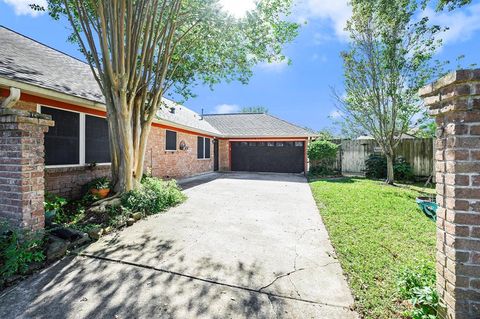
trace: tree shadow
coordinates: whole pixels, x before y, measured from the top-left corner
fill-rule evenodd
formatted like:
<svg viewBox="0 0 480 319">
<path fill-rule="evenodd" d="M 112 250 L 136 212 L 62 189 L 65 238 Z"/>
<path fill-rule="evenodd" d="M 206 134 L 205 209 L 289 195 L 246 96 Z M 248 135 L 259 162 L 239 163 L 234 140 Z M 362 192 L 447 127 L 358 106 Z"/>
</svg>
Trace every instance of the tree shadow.
<svg viewBox="0 0 480 319">
<path fill-rule="evenodd" d="M 115 245 L 114 250 L 119 261 L 108 260 L 107 251 L 98 250 L 95 254 L 96 258 L 81 256 L 69 256 L 5 292 L 0 298 L 0 318 L 130 318 L 225 318 L 234 316 L 248 318 L 271 318 L 283 314 L 284 300 L 242 288 L 253 287 L 252 275 L 260 270 L 257 265 L 246 265 L 239 262 L 235 269 L 227 269 L 223 264 L 213 261 L 209 258 L 202 258 L 195 263 L 193 273 L 227 273 L 239 286 L 217 282 L 209 279 L 199 278 L 187 273 L 189 268 L 192 273 L 192 265 L 185 265 L 185 256 L 177 250 L 175 242 L 144 235 L 136 243 Z M 132 257 L 147 246 L 152 247 L 152 240 L 157 241 L 154 255 L 150 255 L 148 261 L 138 265 Z M 175 272 L 150 266 L 156 262 L 173 257 L 176 267 Z M 108 253 L 113 253 L 109 248 Z"/>
</svg>

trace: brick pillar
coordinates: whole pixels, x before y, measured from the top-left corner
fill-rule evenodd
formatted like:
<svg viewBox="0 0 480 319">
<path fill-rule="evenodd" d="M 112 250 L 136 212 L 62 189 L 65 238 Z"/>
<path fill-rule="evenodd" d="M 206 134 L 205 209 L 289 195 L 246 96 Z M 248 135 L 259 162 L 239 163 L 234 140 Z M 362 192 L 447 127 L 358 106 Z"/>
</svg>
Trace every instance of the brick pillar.
<svg viewBox="0 0 480 319">
<path fill-rule="evenodd" d="M 48 127 L 54 124 L 50 117 L 45 115 L 12 109 L 0 109 L 0 217 L 6 219 L 14 225 L 35 230 L 44 228 L 44 211 L 43 207 L 44 193 L 44 133 L 48 132 Z"/>
<path fill-rule="evenodd" d="M 438 126 L 437 133 L 436 172 L 438 212 L 437 210 L 437 289 L 446 306 L 441 315 L 448 319 L 480 318 L 480 69 L 476 70 L 463 70 L 450 73 L 436 82 L 420 90 L 420 94 L 428 107 Z"/>
</svg>

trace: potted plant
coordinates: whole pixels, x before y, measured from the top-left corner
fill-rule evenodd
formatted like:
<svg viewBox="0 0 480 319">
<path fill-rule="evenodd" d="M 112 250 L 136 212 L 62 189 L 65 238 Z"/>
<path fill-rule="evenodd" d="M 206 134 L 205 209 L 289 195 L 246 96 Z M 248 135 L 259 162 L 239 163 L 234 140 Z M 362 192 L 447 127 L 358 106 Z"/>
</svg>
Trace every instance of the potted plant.
<svg viewBox="0 0 480 319">
<path fill-rule="evenodd" d="M 102 177 L 94 180 L 89 183 L 87 188 L 90 193 L 97 197 L 101 199 L 106 198 L 110 192 L 111 184 L 108 178 L 106 177 Z"/>
</svg>

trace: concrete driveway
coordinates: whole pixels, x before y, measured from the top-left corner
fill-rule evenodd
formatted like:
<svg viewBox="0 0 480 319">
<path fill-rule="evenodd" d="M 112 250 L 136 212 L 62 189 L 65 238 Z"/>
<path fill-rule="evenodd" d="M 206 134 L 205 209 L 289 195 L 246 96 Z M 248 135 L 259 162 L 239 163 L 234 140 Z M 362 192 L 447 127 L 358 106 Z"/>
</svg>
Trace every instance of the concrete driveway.
<svg viewBox="0 0 480 319">
<path fill-rule="evenodd" d="M 357 318 L 356 314 L 350 310 L 353 300 L 304 176 L 277 174 L 229 173 L 190 181 L 184 184 L 189 200 L 164 214 L 150 217 L 118 233 L 107 236 L 83 250 L 82 256 L 68 257 L 0 295 L 0 318 L 343 318 Z"/>
</svg>

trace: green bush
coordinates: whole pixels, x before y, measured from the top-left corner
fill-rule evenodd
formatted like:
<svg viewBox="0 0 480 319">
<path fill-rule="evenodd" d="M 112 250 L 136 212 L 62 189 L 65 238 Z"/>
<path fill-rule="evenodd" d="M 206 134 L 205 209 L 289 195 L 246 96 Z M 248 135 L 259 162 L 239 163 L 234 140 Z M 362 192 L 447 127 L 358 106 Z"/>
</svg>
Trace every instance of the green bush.
<svg viewBox="0 0 480 319">
<path fill-rule="evenodd" d="M 309 143 L 307 151 L 307 155 L 310 161 L 332 160 L 336 158 L 338 149 L 338 145 L 326 140 L 317 140 Z"/>
<path fill-rule="evenodd" d="M 365 162 L 366 169 L 365 170 L 365 174 L 367 178 L 376 179 L 383 179 L 387 177 L 387 161 L 385 155 L 371 154 Z M 398 157 L 395 161 L 394 166 L 394 173 L 395 179 L 405 181 L 409 181 L 414 179 L 413 169 L 409 163 L 402 157 Z"/>
<path fill-rule="evenodd" d="M 407 311 L 406 315 L 414 319 L 433 319 L 437 318 L 437 309 L 441 306 L 438 295 L 435 288 L 435 270 L 433 266 L 429 265 L 422 265 L 420 266 L 406 268 L 399 273 L 397 281 L 397 286 L 399 294 L 402 299 L 407 300 L 412 304 L 413 308 L 412 310 Z"/>
<path fill-rule="evenodd" d="M 43 240 L 43 236 L 39 233 L 13 228 L 9 223 L 4 220 L 0 220 L 0 285 L 9 277 L 18 273 L 23 274 L 28 270 L 28 266 L 33 262 L 41 262 L 45 257 L 42 250 Z"/>
<path fill-rule="evenodd" d="M 53 221 L 57 223 L 61 223 L 66 222 L 67 218 L 64 211 L 64 206 L 68 203 L 66 199 L 51 193 L 45 193 L 44 203 L 45 217 L 46 221 Z"/>
<path fill-rule="evenodd" d="M 124 208 L 132 212 L 140 212 L 146 215 L 150 215 L 158 213 L 170 207 L 177 205 L 185 200 L 185 196 L 181 191 L 175 181 L 163 181 L 159 179 L 150 177 L 147 177 L 142 180 L 142 186 L 138 189 L 126 193 L 122 196 L 121 203 Z"/>
<path fill-rule="evenodd" d="M 310 175 L 317 176 L 329 176 L 333 175 L 337 173 L 336 171 L 332 169 L 327 166 L 320 165 L 316 165 L 318 166 L 311 167 L 309 171 Z"/>
</svg>

